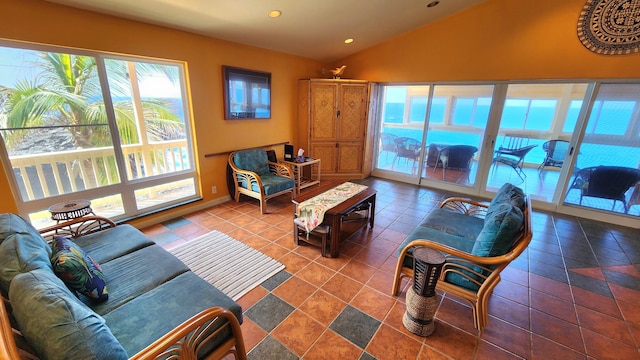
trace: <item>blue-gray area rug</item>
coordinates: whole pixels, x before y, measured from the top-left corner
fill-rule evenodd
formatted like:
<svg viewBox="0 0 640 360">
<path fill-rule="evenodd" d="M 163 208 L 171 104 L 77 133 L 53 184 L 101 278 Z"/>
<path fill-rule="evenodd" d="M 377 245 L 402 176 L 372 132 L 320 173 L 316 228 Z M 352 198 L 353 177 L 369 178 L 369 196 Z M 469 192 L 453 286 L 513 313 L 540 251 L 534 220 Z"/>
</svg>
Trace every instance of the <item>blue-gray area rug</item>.
<svg viewBox="0 0 640 360">
<path fill-rule="evenodd" d="M 236 300 L 272 276 L 285 268 L 283 264 L 264 254 L 218 231 L 214 231 L 169 250 L 173 254 L 183 262 L 196 274 L 219 289 L 231 298 Z"/>
</svg>

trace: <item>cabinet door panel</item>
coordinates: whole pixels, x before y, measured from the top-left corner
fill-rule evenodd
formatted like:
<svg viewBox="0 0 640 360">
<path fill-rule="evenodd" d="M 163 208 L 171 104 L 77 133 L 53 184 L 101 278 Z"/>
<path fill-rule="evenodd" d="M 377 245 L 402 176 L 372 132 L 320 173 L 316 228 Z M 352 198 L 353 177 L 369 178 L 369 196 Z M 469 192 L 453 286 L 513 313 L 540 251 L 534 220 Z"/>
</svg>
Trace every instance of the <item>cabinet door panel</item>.
<svg viewBox="0 0 640 360">
<path fill-rule="evenodd" d="M 335 143 L 328 143 L 324 142 L 320 143 L 313 143 L 312 141 L 310 151 L 312 155 L 311 156 L 316 159 L 321 159 L 321 173 L 325 173 L 329 174 L 335 172 L 336 164 L 336 152 L 337 148 Z"/>
<path fill-rule="evenodd" d="M 310 125 L 311 137 L 311 141 L 318 140 L 335 140 L 336 136 L 336 121 L 338 94 L 338 84 L 314 83 L 311 87 L 311 95 L 310 99 L 311 113 Z"/>
<path fill-rule="evenodd" d="M 341 142 L 343 143 L 338 143 L 338 156 L 338 163 L 337 173 L 357 173 L 361 172 L 362 168 L 363 154 L 363 142 L 351 143 L 352 142 L 347 143 Z"/>
<path fill-rule="evenodd" d="M 342 84 L 340 88 L 340 101 L 339 108 L 340 114 L 337 120 L 337 137 L 338 141 L 354 141 L 363 140 L 366 132 L 367 90 L 368 88 L 366 84 Z"/>
</svg>

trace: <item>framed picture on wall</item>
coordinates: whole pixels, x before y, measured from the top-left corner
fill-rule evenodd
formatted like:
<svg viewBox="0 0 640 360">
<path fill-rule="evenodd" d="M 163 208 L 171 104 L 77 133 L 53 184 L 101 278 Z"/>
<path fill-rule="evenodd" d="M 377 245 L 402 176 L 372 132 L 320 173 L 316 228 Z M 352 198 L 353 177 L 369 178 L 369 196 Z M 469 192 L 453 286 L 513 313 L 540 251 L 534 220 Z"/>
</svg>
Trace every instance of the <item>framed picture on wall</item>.
<svg viewBox="0 0 640 360">
<path fill-rule="evenodd" d="M 271 73 L 262 72 L 222 65 L 223 75 L 224 99 L 225 119 L 267 119 L 271 118 Z"/>
</svg>

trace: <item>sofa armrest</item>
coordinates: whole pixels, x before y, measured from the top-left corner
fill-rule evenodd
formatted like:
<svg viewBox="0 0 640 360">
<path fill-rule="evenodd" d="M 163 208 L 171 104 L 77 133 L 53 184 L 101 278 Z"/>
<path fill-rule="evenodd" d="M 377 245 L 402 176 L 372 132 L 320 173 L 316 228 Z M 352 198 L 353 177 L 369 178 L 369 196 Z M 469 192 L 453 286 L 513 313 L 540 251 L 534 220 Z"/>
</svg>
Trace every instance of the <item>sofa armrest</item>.
<svg viewBox="0 0 640 360">
<path fill-rule="evenodd" d="M 48 241 L 52 241 L 54 236 L 65 236 L 73 238 L 77 238 L 81 236 L 115 227 L 116 225 L 113 221 L 107 218 L 99 216 L 86 216 L 59 223 L 55 225 L 38 230 L 44 239 Z"/>
<path fill-rule="evenodd" d="M 232 334 L 231 338 L 226 341 L 215 349 L 207 358 L 210 359 L 222 359 L 228 354 L 234 354 L 236 359 L 246 359 L 246 352 L 239 322 L 233 313 L 226 308 L 218 306 L 204 310 L 186 321 L 130 358 L 132 360 L 145 360 L 171 357 L 171 355 L 182 358 L 192 359 L 196 359 L 199 349 L 199 345 L 204 343 L 227 328 L 230 328 Z M 226 319 L 227 323 L 204 338 L 205 334 L 209 332 L 209 329 L 213 324 Z"/>
<path fill-rule="evenodd" d="M 287 177 L 293 179 L 293 172 L 289 166 L 287 165 L 274 162 L 269 162 L 269 166 L 270 172 L 276 175 L 281 176 Z"/>
<path fill-rule="evenodd" d="M 487 204 L 478 202 L 470 199 L 458 197 L 451 197 L 442 201 L 439 207 L 441 208 L 445 208 L 464 214 L 476 217 L 483 218 L 486 214 L 488 206 Z"/>
</svg>

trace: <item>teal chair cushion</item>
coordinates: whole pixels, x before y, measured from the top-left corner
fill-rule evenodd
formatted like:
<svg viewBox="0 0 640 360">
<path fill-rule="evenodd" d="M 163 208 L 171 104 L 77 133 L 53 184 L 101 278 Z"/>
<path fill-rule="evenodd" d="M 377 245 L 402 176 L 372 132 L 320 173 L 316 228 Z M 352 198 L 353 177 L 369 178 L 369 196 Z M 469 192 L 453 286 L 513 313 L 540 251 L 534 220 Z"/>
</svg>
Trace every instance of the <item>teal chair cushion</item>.
<svg viewBox="0 0 640 360">
<path fill-rule="evenodd" d="M 10 213 L 4 213 L 0 215 L 0 242 L 10 235 L 17 233 L 29 233 L 37 237 L 41 236 L 36 228 L 27 221 L 20 216 L 16 214 Z"/>
<path fill-rule="evenodd" d="M 484 225 L 483 219 L 473 216 L 466 215 L 458 212 L 442 208 L 436 208 L 431 212 L 423 222 L 421 226 L 430 228 L 454 235 L 463 237 L 468 239 L 475 240 L 482 229 Z"/>
<path fill-rule="evenodd" d="M 51 270 L 37 269 L 30 272 L 17 275 L 12 282 L 9 294 L 14 316 L 24 336 L 41 358 L 53 360 L 58 359 L 103 359 L 108 360 L 128 359 L 127 353 L 106 325 L 105 320 L 79 301 L 70 291 L 60 279 L 55 276 Z"/>
<path fill-rule="evenodd" d="M 494 207 L 500 204 L 504 203 L 508 203 L 521 209 L 524 210 L 525 199 L 525 195 L 523 190 L 509 183 L 505 183 L 498 191 L 491 201 L 489 205 L 488 210 L 489 211 Z"/>
<path fill-rule="evenodd" d="M 235 166 L 243 170 L 251 171 L 257 173 L 261 177 L 266 174 L 270 173 L 266 151 L 263 149 L 249 149 L 245 150 L 241 150 L 234 153 L 233 157 L 233 161 Z"/>
<path fill-rule="evenodd" d="M 521 209 L 508 203 L 504 203 L 496 206 L 488 211 L 484 221 L 484 226 L 477 238 L 471 253 L 478 256 L 496 256 L 503 255 L 510 250 L 515 242 L 518 233 L 524 221 L 524 215 Z"/>
<path fill-rule="evenodd" d="M 265 174 L 260 176 L 262 181 L 265 193 L 266 196 L 278 193 L 282 191 L 293 189 L 295 185 L 295 181 L 287 177 L 280 176 L 270 173 Z M 251 190 L 258 191 L 257 186 L 253 186 Z"/>
</svg>

